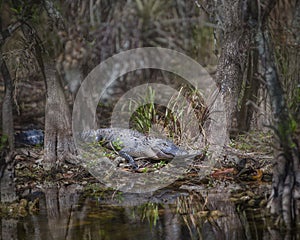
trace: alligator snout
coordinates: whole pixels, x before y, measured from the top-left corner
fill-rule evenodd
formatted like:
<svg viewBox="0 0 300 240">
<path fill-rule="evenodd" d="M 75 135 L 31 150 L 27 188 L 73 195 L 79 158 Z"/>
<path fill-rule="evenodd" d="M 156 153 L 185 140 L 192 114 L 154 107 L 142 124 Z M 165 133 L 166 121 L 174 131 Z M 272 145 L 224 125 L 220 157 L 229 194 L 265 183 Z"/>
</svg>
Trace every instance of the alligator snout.
<svg viewBox="0 0 300 240">
<path fill-rule="evenodd" d="M 165 154 L 170 155 L 174 156 L 172 157 L 187 155 L 188 153 L 188 152 L 179 148 L 175 145 L 173 146 L 175 147 L 167 148 L 162 150 Z"/>
<path fill-rule="evenodd" d="M 159 141 L 156 145 L 153 150 L 155 150 L 157 157 L 162 159 L 165 158 L 172 158 L 178 156 L 186 155 L 189 153 L 181 149 L 173 143 L 169 141 L 160 139 L 157 141 Z"/>
</svg>

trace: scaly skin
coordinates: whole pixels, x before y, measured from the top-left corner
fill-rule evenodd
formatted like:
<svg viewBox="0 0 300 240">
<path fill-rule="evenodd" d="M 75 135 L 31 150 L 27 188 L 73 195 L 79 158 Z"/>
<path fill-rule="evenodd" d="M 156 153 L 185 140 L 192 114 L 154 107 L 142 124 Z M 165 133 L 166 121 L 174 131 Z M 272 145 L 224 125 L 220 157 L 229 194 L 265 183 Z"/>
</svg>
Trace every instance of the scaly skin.
<svg viewBox="0 0 300 240">
<path fill-rule="evenodd" d="M 42 130 L 27 130 L 29 131 L 25 131 L 15 134 L 15 142 L 17 146 L 25 145 L 42 145 L 44 140 L 44 135 Z"/>
<path fill-rule="evenodd" d="M 141 133 L 134 130 L 129 129 L 113 128 L 103 128 L 96 130 L 89 130 L 84 132 L 80 134 L 81 139 L 85 142 L 100 142 L 104 147 L 117 150 L 120 156 L 124 157 L 131 164 L 134 169 L 137 169 L 138 167 L 133 158 L 137 159 L 146 158 L 158 160 L 167 159 L 171 159 L 177 156 L 187 155 L 189 153 L 181 149 L 172 142 L 168 140 L 147 136 Z M 17 139 L 25 144 L 30 145 L 42 144 L 42 131 L 36 130 L 32 130 L 30 131 L 24 132 L 18 135 Z"/>
<path fill-rule="evenodd" d="M 82 140 L 85 142 L 102 142 L 103 146 L 110 149 L 114 148 L 114 149 L 118 148 L 119 155 L 125 158 L 132 165 L 134 169 L 138 168 L 133 158 L 146 158 L 158 160 L 167 159 L 171 159 L 177 156 L 187 155 L 188 153 L 178 147 L 172 142 L 168 140 L 147 136 L 141 133 L 134 130 L 129 129 L 111 128 L 103 128 L 105 129 L 92 130 L 86 131 L 82 136 Z"/>
</svg>

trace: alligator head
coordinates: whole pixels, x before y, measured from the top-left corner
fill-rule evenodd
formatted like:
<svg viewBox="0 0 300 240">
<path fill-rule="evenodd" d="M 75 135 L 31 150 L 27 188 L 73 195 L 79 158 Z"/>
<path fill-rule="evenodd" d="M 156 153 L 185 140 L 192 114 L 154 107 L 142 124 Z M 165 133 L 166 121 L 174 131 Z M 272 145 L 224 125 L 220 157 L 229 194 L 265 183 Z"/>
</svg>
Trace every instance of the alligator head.
<svg viewBox="0 0 300 240">
<path fill-rule="evenodd" d="M 150 140 L 151 144 L 151 148 L 154 153 L 155 151 L 155 159 L 168 159 L 173 158 L 177 156 L 187 155 L 189 153 L 181 149 L 172 142 L 167 140 L 154 138 Z"/>
</svg>

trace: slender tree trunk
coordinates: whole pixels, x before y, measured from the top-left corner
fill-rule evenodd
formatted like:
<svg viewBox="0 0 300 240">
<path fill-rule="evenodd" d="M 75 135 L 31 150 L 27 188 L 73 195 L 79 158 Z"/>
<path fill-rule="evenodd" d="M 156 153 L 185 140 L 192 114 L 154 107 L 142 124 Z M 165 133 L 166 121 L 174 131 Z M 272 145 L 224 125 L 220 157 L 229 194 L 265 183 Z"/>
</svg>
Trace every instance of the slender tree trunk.
<svg viewBox="0 0 300 240">
<path fill-rule="evenodd" d="M 260 86 L 260 82 L 257 76 L 258 70 L 258 54 L 257 50 L 253 49 L 254 50 L 250 50 L 247 66 L 247 72 L 245 75 L 245 79 L 243 85 L 243 93 L 240 106 L 240 109 L 238 113 L 238 130 L 241 131 L 246 132 L 250 130 L 251 124 L 252 119 L 255 112 L 258 101 L 259 95 L 258 96 Z"/>
<path fill-rule="evenodd" d="M 13 116 L 13 105 L 12 107 L 13 99 L 13 86 L 12 79 L 11 79 L 9 71 L 5 62 L 2 57 L 2 53 L 0 53 L 0 58 L 1 58 L 0 62 L 1 66 L 1 73 L 4 80 L 5 91 L 2 108 L 2 127 L 3 135 L 7 137 L 9 145 L 10 150 L 13 151 L 14 149 L 14 137 Z"/>
<path fill-rule="evenodd" d="M 5 86 L 5 94 L 2 107 L 2 124 L 3 136 L 7 137 L 9 146 L 7 153 L 3 157 L 1 161 L 0 185 L 1 197 L 1 202 L 10 202 L 15 201 L 17 197 L 16 192 L 14 180 L 14 132 L 13 125 L 12 102 L 12 97 L 13 87 L 12 80 L 5 62 L 2 57 L 2 55 L 0 52 L 1 70 L 2 76 L 4 80 Z"/>
<path fill-rule="evenodd" d="M 8 38 L 11 34 L 13 32 L 21 25 L 19 24 L 13 24 L 9 26 L 10 31 L 9 29 L 2 30 L 2 20 L 0 16 L 0 37 L 1 35 L 0 42 L 0 69 L 2 77 L 4 81 L 5 90 L 2 108 L 2 127 L 3 135 L 5 135 L 8 139 L 9 147 L 12 152 L 14 149 L 14 138 L 13 115 L 13 82 L 10 75 L 7 65 L 3 58 L 2 51 L 3 44 L 5 43 L 6 38 Z"/>
<path fill-rule="evenodd" d="M 284 92 L 280 82 L 274 56 L 275 49 L 272 45 L 270 35 L 266 26 L 266 22 L 269 17 L 271 11 L 274 7 L 277 1 L 266 1 L 262 10 L 261 11 L 261 18 L 257 25 L 258 32 L 256 37 L 258 50 L 262 68 L 261 71 L 262 75 L 265 80 L 270 98 L 271 105 L 273 113 L 274 125 L 275 132 L 278 138 L 279 146 L 279 152 L 276 158 L 273 173 L 272 190 L 269 205 L 271 212 L 272 213 L 278 216 L 278 220 L 283 220 L 287 228 L 290 229 L 296 226 L 299 213 L 298 199 L 300 198 L 300 155 L 298 143 L 294 141 L 293 137 L 294 131 L 294 120 L 292 119 L 286 104 L 284 96 Z"/>
<path fill-rule="evenodd" d="M 1 202 L 11 202 L 17 199 L 16 192 L 14 180 L 14 138 L 13 115 L 13 83 L 8 69 L 6 63 L 3 58 L 2 53 L 2 47 L 5 40 L 10 34 L 9 30 L 2 31 L 2 20 L 0 17 L 0 32 L 1 36 L 0 43 L 0 68 L 2 77 L 4 81 L 5 91 L 2 108 L 2 125 L 3 137 L 6 137 L 8 141 L 8 151 L 2 156 L 0 169 L 1 169 L 0 176 L 0 180 Z"/>
<path fill-rule="evenodd" d="M 246 24 L 246 20 L 243 16 L 245 10 L 241 6 L 238 0 L 229 0 L 231 1 L 226 1 L 218 6 L 215 6 L 218 16 L 222 16 L 222 20 L 219 24 L 222 30 L 221 53 L 217 68 L 216 81 L 219 86 L 224 97 L 226 109 L 228 128 L 230 135 L 234 136 L 238 131 L 238 104 L 241 97 L 241 93 L 243 78 L 247 61 L 247 57 L 251 41 L 251 33 L 250 29 Z"/>
<path fill-rule="evenodd" d="M 300 181 L 299 148 L 292 138 L 292 122 L 285 102 L 284 95 L 278 75 L 273 54 L 274 49 L 271 45 L 271 41 L 267 29 L 260 29 L 257 39 L 259 52 L 263 70 L 263 74 L 266 81 L 272 107 L 276 132 L 279 139 L 280 149 L 281 150 L 276 158 L 276 163 L 274 168 L 272 186 L 271 200 L 269 205 L 272 213 L 283 219 L 288 229 L 295 226 L 297 217 L 299 214 L 299 210 L 297 204 L 297 200 L 300 196 Z"/>
</svg>

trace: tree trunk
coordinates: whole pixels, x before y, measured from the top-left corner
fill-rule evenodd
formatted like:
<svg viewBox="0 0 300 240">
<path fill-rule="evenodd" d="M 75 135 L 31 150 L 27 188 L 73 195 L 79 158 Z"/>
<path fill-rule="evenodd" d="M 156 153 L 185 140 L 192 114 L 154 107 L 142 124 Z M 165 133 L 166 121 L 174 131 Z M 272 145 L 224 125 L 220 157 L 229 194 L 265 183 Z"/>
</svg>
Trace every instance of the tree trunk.
<svg viewBox="0 0 300 240">
<path fill-rule="evenodd" d="M 279 139 L 280 148 L 280 152 L 276 158 L 276 162 L 273 173 L 272 190 L 269 206 L 272 213 L 278 216 L 279 221 L 282 218 L 288 229 L 296 226 L 296 220 L 299 215 L 299 210 L 297 204 L 297 200 L 300 196 L 300 183 L 299 148 L 297 144 L 293 141 L 292 136 L 293 131 L 292 126 L 292 119 L 291 119 L 285 102 L 283 89 L 279 80 L 273 54 L 274 49 L 271 45 L 269 34 L 266 29 L 261 29 L 257 37 L 259 53 L 263 69 L 263 75 L 266 81 L 272 107 L 276 132 Z"/>
<path fill-rule="evenodd" d="M 1 70 L 2 76 L 4 80 L 5 86 L 5 94 L 2 107 L 2 124 L 3 136 L 7 138 L 9 147 L 8 151 L 2 156 L 0 170 L 1 168 L 0 179 L 0 186 L 1 196 L 0 200 L 3 202 L 11 202 L 16 200 L 16 192 L 14 180 L 14 132 L 13 125 L 12 102 L 12 97 L 13 87 L 12 80 L 5 62 L 2 58 L 2 54 L 0 52 L 1 64 Z"/>
<path fill-rule="evenodd" d="M 251 41 L 251 33 L 249 28 L 244 21 L 248 20 L 243 17 L 244 11 L 237 0 L 226 1 L 219 6 L 215 6 L 218 12 L 217 14 L 222 17 L 222 22 L 219 24 L 222 29 L 221 56 L 220 56 L 217 68 L 216 81 L 219 86 L 224 97 L 226 109 L 228 128 L 230 135 L 235 136 L 238 132 L 238 105 L 240 98 L 244 73 L 247 62 L 247 54 L 248 54 Z"/>
<path fill-rule="evenodd" d="M 46 69 L 45 73 L 46 79 L 47 94 L 45 114 L 46 114 L 45 123 L 45 132 L 44 145 L 45 149 L 44 154 L 44 167 L 48 170 L 55 168 L 60 162 L 66 161 L 75 164 L 79 162 L 76 156 L 76 150 L 72 134 L 70 110 L 63 91 L 60 79 L 60 76 L 54 66 L 53 66 Z M 52 24 L 56 27 L 58 31 L 64 31 L 65 27 L 62 17 L 51 0 L 44 0 L 43 5 Z"/>
<path fill-rule="evenodd" d="M 258 50 L 262 68 L 261 73 L 265 80 L 270 98 L 274 121 L 274 129 L 278 138 L 279 148 L 279 152 L 276 158 L 273 173 L 272 190 L 270 198 L 269 206 L 272 213 L 278 216 L 278 224 L 282 219 L 288 229 L 290 229 L 296 226 L 299 213 L 298 199 L 300 198 L 300 161 L 299 143 L 293 138 L 293 134 L 295 134 L 295 120 L 291 118 L 291 114 L 288 109 L 284 96 L 284 92 L 280 81 L 274 55 L 275 49 L 272 44 L 269 32 L 266 27 L 266 21 L 269 17 L 271 11 L 274 7 L 277 1 L 270 1 L 265 4 L 261 14 L 262 18 L 258 25 L 258 32 L 256 37 Z"/>
<path fill-rule="evenodd" d="M 1 73 L 4 80 L 5 92 L 2 107 L 2 128 L 3 134 L 8 140 L 10 150 L 13 151 L 14 149 L 14 137 L 13 116 L 13 108 L 12 104 L 13 100 L 13 86 L 12 79 L 11 79 L 9 71 L 5 62 L 2 57 L 2 53 L 0 53 L 0 58 L 1 58 L 0 62 L 1 66 Z"/>
<path fill-rule="evenodd" d="M 55 69 L 53 68 L 46 69 L 47 92 L 46 107 L 45 111 L 46 117 L 45 121 L 44 158 L 44 165 L 45 169 L 49 170 L 53 168 L 63 161 L 65 161 L 73 163 L 77 163 L 76 152 L 75 145 L 72 137 L 71 126 L 71 117 L 70 110 L 66 101 L 65 96 L 60 83 L 59 78 Z"/>
<path fill-rule="evenodd" d="M 8 69 L 5 61 L 2 56 L 2 46 L 3 42 L 1 42 L 0 47 L 0 64 L 1 74 L 4 81 L 5 91 L 2 108 L 2 128 L 3 134 L 2 139 L 7 138 L 8 148 L 7 152 L 1 156 L 0 167 L 1 170 L 0 175 L 0 188 L 1 194 L 0 198 L 1 202 L 11 202 L 16 200 L 16 192 L 14 180 L 14 138 L 13 115 L 13 108 L 12 104 L 13 100 L 13 83 Z M 0 19 L 0 30 L 1 36 L 4 36 L 2 29 L 2 24 Z"/>
<path fill-rule="evenodd" d="M 258 96 L 260 86 L 260 82 L 257 76 L 258 70 L 258 54 L 257 50 L 253 49 L 254 50 L 250 50 L 247 66 L 247 73 L 246 73 L 242 92 L 243 92 L 240 105 L 240 109 L 238 113 L 238 131 L 246 132 L 250 130 L 252 120 L 258 103 L 259 95 Z"/>
</svg>

